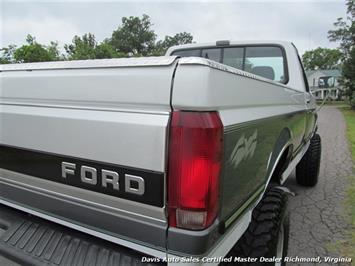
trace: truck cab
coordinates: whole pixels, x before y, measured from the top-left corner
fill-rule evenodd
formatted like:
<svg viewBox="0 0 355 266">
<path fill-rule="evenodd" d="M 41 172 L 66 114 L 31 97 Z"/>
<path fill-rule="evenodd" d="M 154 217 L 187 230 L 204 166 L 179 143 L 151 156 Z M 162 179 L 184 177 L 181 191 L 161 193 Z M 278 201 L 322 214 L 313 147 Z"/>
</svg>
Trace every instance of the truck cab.
<svg viewBox="0 0 355 266">
<path fill-rule="evenodd" d="M 208 59 L 258 76 L 284 85 L 298 91 L 303 94 L 308 112 L 306 117 L 304 133 L 299 138 L 299 143 L 295 143 L 297 147 L 301 142 L 310 138 L 315 128 L 317 117 L 315 110 L 316 106 L 316 102 L 315 98 L 310 91 L 303 66 L 296 47 L 293 43 L 281 41 L 237 41 L 221 40 L 214 43 L 194 44 L 189 44 L 170 47 L 166 53 L 167 56 L 172 55 L 183 57 L 199 57 Z"/>
</svg>

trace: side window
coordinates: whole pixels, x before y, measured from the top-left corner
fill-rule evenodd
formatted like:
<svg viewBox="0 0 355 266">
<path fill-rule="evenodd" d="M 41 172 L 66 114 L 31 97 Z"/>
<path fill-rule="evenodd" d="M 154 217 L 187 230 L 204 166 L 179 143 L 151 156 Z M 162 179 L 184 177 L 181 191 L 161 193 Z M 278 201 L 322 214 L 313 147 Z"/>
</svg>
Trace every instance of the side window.
<svg viewBox="0 0 355 266">
<path fill-rule="evenodd" d="M 284 61 L 284 57 L 281 48 L 277 47 L 246 47 L 244 63 L 244 71 L 250 72 L 257 75 L 261 76 L 265 78 L 280 82 L 285 82 L 287 77 L 286 77 L 284 69 L 285 62 Z"/>
<path fill-rule="evenodd" d="M 180 50 L 179 52 L 179 50 L 172 53 L 172 55 L 177 55 L 183 57 L 200 57 L 200 50 L 198 49 L 193 49 L 191 50 Z"/>
<path fill-rule="evenodd" d="M 244 52 L 244 48 L 240 47 L 233 47 L 231 48 L 224 48 L 223 55 L 223 64 L 225 64 L 238 69 L 243 70 L 243 62 Z"/>
<path fill-rule="evenodd" d="M 217 48 L 213 48 L 215 49 L 203 49 L 202 52 L 201 57 L 205 58 L 218 62 L 220 62 L 221 56 L 221 49 Z"/>
</svg>

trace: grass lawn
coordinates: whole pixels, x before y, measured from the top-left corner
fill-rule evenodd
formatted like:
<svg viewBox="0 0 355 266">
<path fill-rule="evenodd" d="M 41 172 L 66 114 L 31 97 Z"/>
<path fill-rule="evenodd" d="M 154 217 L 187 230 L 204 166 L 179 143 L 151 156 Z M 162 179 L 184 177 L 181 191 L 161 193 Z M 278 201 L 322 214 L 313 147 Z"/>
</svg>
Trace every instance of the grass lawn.
<svg viewBox="0 0 355 266">
<path fill-rule="evenodd" d="M 345 101 L 327 101 L 326 100 L 325 105 L 329 105 L 337 107 L 345 108 L 349 106 L 349 103 Z M 320 104 L 323 102 L 321 101 L 317 101 L 318 104 Z"/>
<path fill-rule="evenodd" d="M 354 164 L 354 173 L 352 177 L 349 177 L 350 185 L 347 191 L 346 207 L 349 211 L 350 219 L 351 217 L 352 229 L 351 236 L 349 236 L 349 239 L 343 243 L 342 242 L 342 247 L 339 247 L 341 252 L 343 256 L 347 256 L 353 258 L 353 264 L 354 266 L 355 254 L 355 110 L 351 110 L 348 106 L 339 108 L 343 112 L 347 125 L 347 134 Z"/>
</svg>

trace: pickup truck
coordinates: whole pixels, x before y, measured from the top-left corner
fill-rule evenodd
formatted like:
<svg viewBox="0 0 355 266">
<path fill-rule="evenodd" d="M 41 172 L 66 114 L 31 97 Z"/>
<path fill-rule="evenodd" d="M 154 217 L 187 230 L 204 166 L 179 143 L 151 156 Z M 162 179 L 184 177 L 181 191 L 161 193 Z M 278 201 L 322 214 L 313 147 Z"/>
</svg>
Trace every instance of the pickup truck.
<svg viewBox="0 0 355 266">
<path fill-rule="evenodd" d="M 275 41 L 251 42 L 219 41 L 211 44 L 193 44 L 171 47 L 163 57 L 131 58 L 1 65 L 0 110 L 0 254 L 21 264 L 44 265 L 83 265 L 198 264 L 264 264 L 269 261 L 276 265 L 284 265 L 288 242 L 287 189 L 281 185 L 295 168 L 297 182 L 304 186 L 314 186 L 318 179 L 321 143 L 317 130 L 317 118 L 315 98 L 311 94 L 297 50 L 292 43 Z"/>
</svg>

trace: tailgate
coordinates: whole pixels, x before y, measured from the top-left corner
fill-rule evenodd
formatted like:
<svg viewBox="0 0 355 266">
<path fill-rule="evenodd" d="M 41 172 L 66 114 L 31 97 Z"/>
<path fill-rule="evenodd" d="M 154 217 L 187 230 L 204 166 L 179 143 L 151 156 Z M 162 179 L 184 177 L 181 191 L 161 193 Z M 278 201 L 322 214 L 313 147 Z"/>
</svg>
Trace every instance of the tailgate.
<svg viewBox="0 0 355 266">
<path fill-rule="evenodd" d="M 45 218 L 94 234 L 99 234 L 117 243 L 125 244 L 130 243 L 142 244 L 164 251 L 166 242 L 165 187 L 167 127 L 169 119 L 171 86 L 175 65 L 175 57 L 123 59 L 26 64 L 2 67 L 1 77 L 0 142 L 0 203 L 20 207 L 29 212 L 34 211 L 41 214 Z"/>
</svg>

